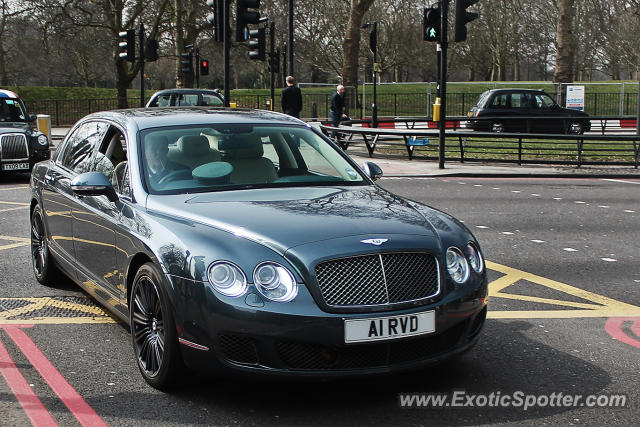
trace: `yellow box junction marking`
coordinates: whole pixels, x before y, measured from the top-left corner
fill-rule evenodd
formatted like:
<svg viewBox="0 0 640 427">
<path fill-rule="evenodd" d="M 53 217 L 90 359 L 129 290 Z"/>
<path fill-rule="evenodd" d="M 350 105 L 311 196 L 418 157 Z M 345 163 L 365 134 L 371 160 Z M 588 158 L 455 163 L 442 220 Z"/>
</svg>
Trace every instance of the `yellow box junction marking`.
<svg viewBox="0 0 640 427">
<path fill-rule="evenodd" d="M 0 298 L 0 308 L 3 301 L 20 301 L 26 303 L 26 305 L 8 310 L 0 311 L 0 325 L 13 324 L 72 324 L 95 323 L 118 323 L 108 312 L 97 306 L 82 304 L 74 302 L 58 300 L 52 297 L 30 298 Z M 29 313 L 34 313 L 47 308 L 55 308 L 64 309 L 77 312 L 77 315 L 67 316 L 37 316 L 29 317 Z"/>
<path fill-rule="evenodd" d="M 7 244 L 3 245 L 0 245 L 0 251 L 2 250 L 14 248 L 24 246 L 26 246 L 30 244 L 30 239 L 28 238 L 8 236 L 0 235 L 0 241 L 4 240 L 14 242 L 14 243 Z"/>
<path fill-rule="evenodd" d="M 17 204 L 17 207 L 13 207 L 0 209 L 0 212 L 4 212 L 28 208 L 31 205 L 28 203 L 18 202 L 4 201 L 0 201 L 0 205 L 5 205 L 16 206 Z"/>
<path fill-rule="evenodd" d="M 489 269 L 505 274 L 489 284 L 489 296 L 495 298 L 501 298 L 554 305 L 572 309 L 564 310 L 514 310 L 492 311 L 490 302 L 489 307 L 488 317 L 496 319 L 522 319 L 545 318 L 583 318 L 633 316 L 640 316 L 640 307 L 622 302 L 553 280 L 495 263 L 487 260 L 486 265 Z M 524 280 L 589 301 L 591 303 L 583 303 L 508 293 L 503 291 L 520 280 Z"/>
</svg>

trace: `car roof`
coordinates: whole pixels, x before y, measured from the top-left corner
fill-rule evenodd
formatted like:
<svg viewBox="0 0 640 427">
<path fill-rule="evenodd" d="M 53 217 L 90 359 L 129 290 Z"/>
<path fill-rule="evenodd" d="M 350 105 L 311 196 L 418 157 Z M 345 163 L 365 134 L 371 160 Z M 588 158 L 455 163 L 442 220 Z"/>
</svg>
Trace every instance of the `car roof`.
<svg viewBox="0 0 640 427">
<path fill-rule="evenodd" d="M 485 92 L 495 93 L 506 92 L 512 92 L 516 91 L 521 92 L 531 92 L 542 93 L 546 93 L 544 90 L 540 89 L 517 88 L 516 88 L 499 88 L 495 89 L 491 89 Z"/>
<path fill-rule="evenodd" d="M 8 90 L 4 90 L 0 89 L 0 98 L 19 98 L 17 94 L 13 92 Z"/>
<path fill-rule="evenodd" d="M 156 92 L 152 95 L 155 96 L 173 93 L 186 93 L 191 94 L 196 93 L 209 94 L 222 95 L 218 90 L 214 89 L 208 89 L 186 88 L 174 88 L 172 89 L 164 89 Z"/>
<path fill-rule="evenodd" d="M 88 115 L 84 119 L 104 119 L 111 120 L 124 125 L 132 124 L 140 130 L 157 127 L 191 125 L 215 124 L 219 123 L 236 124 L 251 124 L 258 125 L 263 124 L 302 125 L 306 123 L 282 113 L 253 109 L 236 109 L 220 107 L 194 107 L 161 107 L 128 109 L 99 112 Z"/>
</svg>

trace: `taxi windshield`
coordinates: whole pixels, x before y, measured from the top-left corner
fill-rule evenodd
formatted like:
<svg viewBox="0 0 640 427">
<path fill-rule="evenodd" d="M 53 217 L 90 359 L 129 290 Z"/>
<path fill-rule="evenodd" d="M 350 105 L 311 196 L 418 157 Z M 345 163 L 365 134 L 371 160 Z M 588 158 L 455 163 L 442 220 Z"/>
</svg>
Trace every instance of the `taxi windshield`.
<svg viewBox="0 0 640 427">
<path fill-rule="evenodd" d="M 5 122 L 27 122 L 27 117 L 26 113 L 21 104 L 17 99 L 5 98 L 0 98 L 0 121 Z"/>
</svg>

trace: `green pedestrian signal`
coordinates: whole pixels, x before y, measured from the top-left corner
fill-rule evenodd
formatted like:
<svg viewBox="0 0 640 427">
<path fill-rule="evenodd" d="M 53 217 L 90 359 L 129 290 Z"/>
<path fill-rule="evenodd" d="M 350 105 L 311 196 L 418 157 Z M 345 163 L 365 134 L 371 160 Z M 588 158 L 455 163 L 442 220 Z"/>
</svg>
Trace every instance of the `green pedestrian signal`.
<svg viewBox="0 0 640 427">
<path fill-rule="evenodd" d="M 438 42 L 440 41 L 441 25 L 441 10 L 438 3 L 438 6 L 428 7 L 424 7 L 423 35 L 423 39 L 426 41 L 433 41 Z"/>
</svg>

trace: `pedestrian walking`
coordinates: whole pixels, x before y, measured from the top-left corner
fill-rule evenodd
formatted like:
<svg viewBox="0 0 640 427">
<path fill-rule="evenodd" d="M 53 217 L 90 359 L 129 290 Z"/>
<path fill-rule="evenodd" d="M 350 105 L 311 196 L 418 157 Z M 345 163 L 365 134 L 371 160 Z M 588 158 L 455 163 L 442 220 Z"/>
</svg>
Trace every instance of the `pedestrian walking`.
<svg viewBox="0 0 640 427">
<path fill-rule="evenodd" d="M 300 118 L 300 113 L 302 109 L 302 99 L 301 90 L 295 86 L 295 80 L 293 76 L 286 76 L 286 87 L 282 89 L 281 100 L 282 111 L 286 114 L 290 115 L 297 118 Z"/>
<path fill-rule="evenodd" d="M 336 88 L 336 92 L 332 95 L 331 100 L 331 107 L 330 112 L 332 124 L 333 128 L 337 128 L 342 120 L 348 119 L 346 112 L 346 103 L 344 94 L 345 90 L 343 85 L 338 85 Z M 335 136 L 335 131 L 332 131 L 331 136 L 333 139 Z"/>
</svg>

